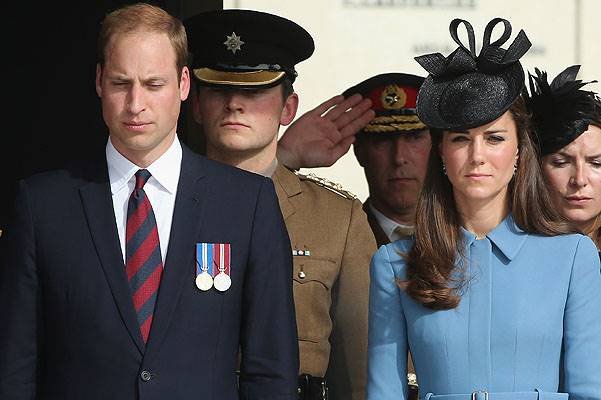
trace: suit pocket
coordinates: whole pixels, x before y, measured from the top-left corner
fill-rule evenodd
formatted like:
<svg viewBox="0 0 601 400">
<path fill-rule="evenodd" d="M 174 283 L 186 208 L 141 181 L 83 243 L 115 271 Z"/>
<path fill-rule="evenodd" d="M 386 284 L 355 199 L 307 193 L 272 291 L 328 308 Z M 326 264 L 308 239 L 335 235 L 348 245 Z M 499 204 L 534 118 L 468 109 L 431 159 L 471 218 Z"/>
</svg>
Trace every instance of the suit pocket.
<svg viewBox="0 0 601 400">
<path fill-rule="evenodd" d="M 293 287 L 299 339 L 316 342 L 328 339 L 332 326 L 330 315 L 331 299 L 331 289 L 338 275 L 338 265 L 334 262 L 329 260 L 306 257 L 294 257 Z"/>
</svg>

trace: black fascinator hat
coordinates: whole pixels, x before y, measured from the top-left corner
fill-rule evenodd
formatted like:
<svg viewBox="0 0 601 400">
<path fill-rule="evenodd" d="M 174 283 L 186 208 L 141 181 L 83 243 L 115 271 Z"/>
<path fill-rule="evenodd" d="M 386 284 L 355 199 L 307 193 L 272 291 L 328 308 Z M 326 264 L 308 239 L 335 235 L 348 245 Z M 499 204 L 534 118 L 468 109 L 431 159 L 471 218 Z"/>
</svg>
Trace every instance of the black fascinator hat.
<svg viewBox="0 0 601 400">
<path fill-rule="evenodd" d="M 546 72 L 535 69 L 536 76 L 529 74 L 530 95 L 527 100 L 528 109 L 532 114 L 532 120 L 541 151 L 542 156 L 553 153 L 572 142 L 588 129 L 589 124 L 593 122 L 601 126 L 601 101 L 595 92 L 580 90 L 586 84 L 595 82 L 584 82 L 576 79 L 581 65 L 575 65 L 567 68 L 555 77 L 552 82 L 548 83 Z"/>
<path fill-rule="evenodd" d="M 476 57 L 474 29 L 470 23 L 461 19 L 454 19 L 449 27 L 452 38 L 460 46 L 446 58 L 439 53 L 428 54 L 414 58 L 429 74 L 420 89 L 417 101 L 417 113 L 421 121 L 430 127 L 446 130 L 465 130 L 486 124 L 501 116 L 519 96 L 524 86 L 525 76 L 519 60 L 532 45 L 522 29 L 507 50 L 500 47 L 511 37 L 512 28 L 510 22 L 502 18 L 494 18 L 485 27 L 482 49 Z M 457 30 L 462 23 L 467 30 L 469 49 L 460 41 Z M 491 35 L 495 26 L 499 23 L 503 23 L 504 31 L 500 38 L 491 43 Z"/>
</svg>

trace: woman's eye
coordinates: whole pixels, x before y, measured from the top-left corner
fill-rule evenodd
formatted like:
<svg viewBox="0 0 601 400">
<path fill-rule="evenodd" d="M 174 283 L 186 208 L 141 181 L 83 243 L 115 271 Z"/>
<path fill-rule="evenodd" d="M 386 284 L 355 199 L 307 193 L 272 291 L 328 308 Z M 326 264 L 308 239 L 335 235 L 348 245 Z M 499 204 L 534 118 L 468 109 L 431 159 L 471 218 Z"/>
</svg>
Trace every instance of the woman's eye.
<svg viewBox="0 0 601 400">
<path fill-rule="evenodd" d="M 569 163 L 565 160 L 561 159 L 555 159 L 557 160 L 552 160 L 551 163 L 554 167 L 562 167 L 567 165 Z"/>
<path fill-rule="evenodd" d="M 464 136 L 459 136 L 459 135 L 451 138 L 451 142 L 464 142 L 469 140 L 468 137 Z"/>
<path fill-rule="evenodd" d="M 489 136 L 488 140 L 494 143 L 497 143 L 505 141 L 505 138 L 502 136 L 496 135 L 492 135 L 490 136 Z"/>
</svg>

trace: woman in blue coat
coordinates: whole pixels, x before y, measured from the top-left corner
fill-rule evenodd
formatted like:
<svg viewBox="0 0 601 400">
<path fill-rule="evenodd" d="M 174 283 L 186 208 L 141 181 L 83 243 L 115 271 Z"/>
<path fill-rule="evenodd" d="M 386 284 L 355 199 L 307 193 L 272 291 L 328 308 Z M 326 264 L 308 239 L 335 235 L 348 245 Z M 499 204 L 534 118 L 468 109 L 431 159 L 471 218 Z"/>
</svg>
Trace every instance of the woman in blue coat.
<svg viewBox="0 0 601 400">
<path fill-rule="evenodd" d="M 420 398 L 428 400 L 510 400 L 601 399 L 601 279 L 599 260 L 594 243 L 587 237 L 576 233 L 551 205 L 551 199 L 541 173 L 534 144 L 529 133 L 529 119 L 521 93 L 525 75 L 518 60 L 531 45 L 522 30 L 507 51 L 499 47 L 511 36 L 511 26 L 507 20 L 494 19 L 485 28 L 482 52 L 476 57 L 473 29 L 467 21 L 455 20 L 451 23 L 451 34 L 460 47 L 447 58 L 437 53 L 419 57 L 418 61 L 430 74 L 420 89 L 417 108 L 420 119 L 433 128 L 433 142 L 427 178 L 418 204 L 415 237 L 381 247 L 372 259 L 371 273 L 367 395 L 370 400 L 403 400 L 407 397 L 406 372 L 407 351 L 411 352 L 419 383 Z M 457 29 L 463 23 L 468 31 L 469 48 L 458 40 Z M 506 29 L 500 38 L 491 44 L 492 29 L 500 21 Z"/>
</svg>

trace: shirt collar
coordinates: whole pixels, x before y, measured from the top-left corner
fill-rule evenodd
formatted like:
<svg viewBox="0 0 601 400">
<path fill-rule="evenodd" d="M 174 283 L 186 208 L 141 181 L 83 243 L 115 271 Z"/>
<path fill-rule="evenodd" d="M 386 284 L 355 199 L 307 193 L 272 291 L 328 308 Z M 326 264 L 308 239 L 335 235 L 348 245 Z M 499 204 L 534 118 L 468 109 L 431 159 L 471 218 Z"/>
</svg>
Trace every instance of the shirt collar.
<svg viewBox="0 0 601 400">
<path fill-rule="evenodd" d="M 391 240 L 395 229 L 400 226 L 409 227 L 409 225 L 402 225 L 391 219 L 386 216 L 374 207 L 372 203 L 368 201 L 368 206 L 375 217 L 378 223 L 388 238 Z"/>
<path fill-rule="evenodd" d="M 177 136 L 172 144 L 165 153 L 146 168 L 151 174 L 154 179 L 166 190 L 172 194 L 176 192 L 180 174 L 182 155 L 182 148 Z M 124 188 L 140 167 L 133 163 L 116 150 L 109 137 L 106 148 L 106 154 L 111 191 L 113 195 Z"/>
<path fill-rule="evenodd" d="M 274 174 L 278 166 L 278 162 L 276 157 L 275 159 L 275 156 L 273 160 L 266 169 L 262 171 L 258 171 L 257 173 L 263 176 L 271 178 Z"/>
<path fill-rule="evenodd" d="M 519 228 L 515 222 L 511 214 L 508 214 L 499 225 L 486 235 L 486 236 L 503 254 L 508 260 L 512 260 L 517 254 L 523 245 L 528 235 L 528 233 Z M 476 239 L 476 235 L 468 231 L 462 227 L 461 229 L 468 245 L 472 244 Z"/>
</svg>

